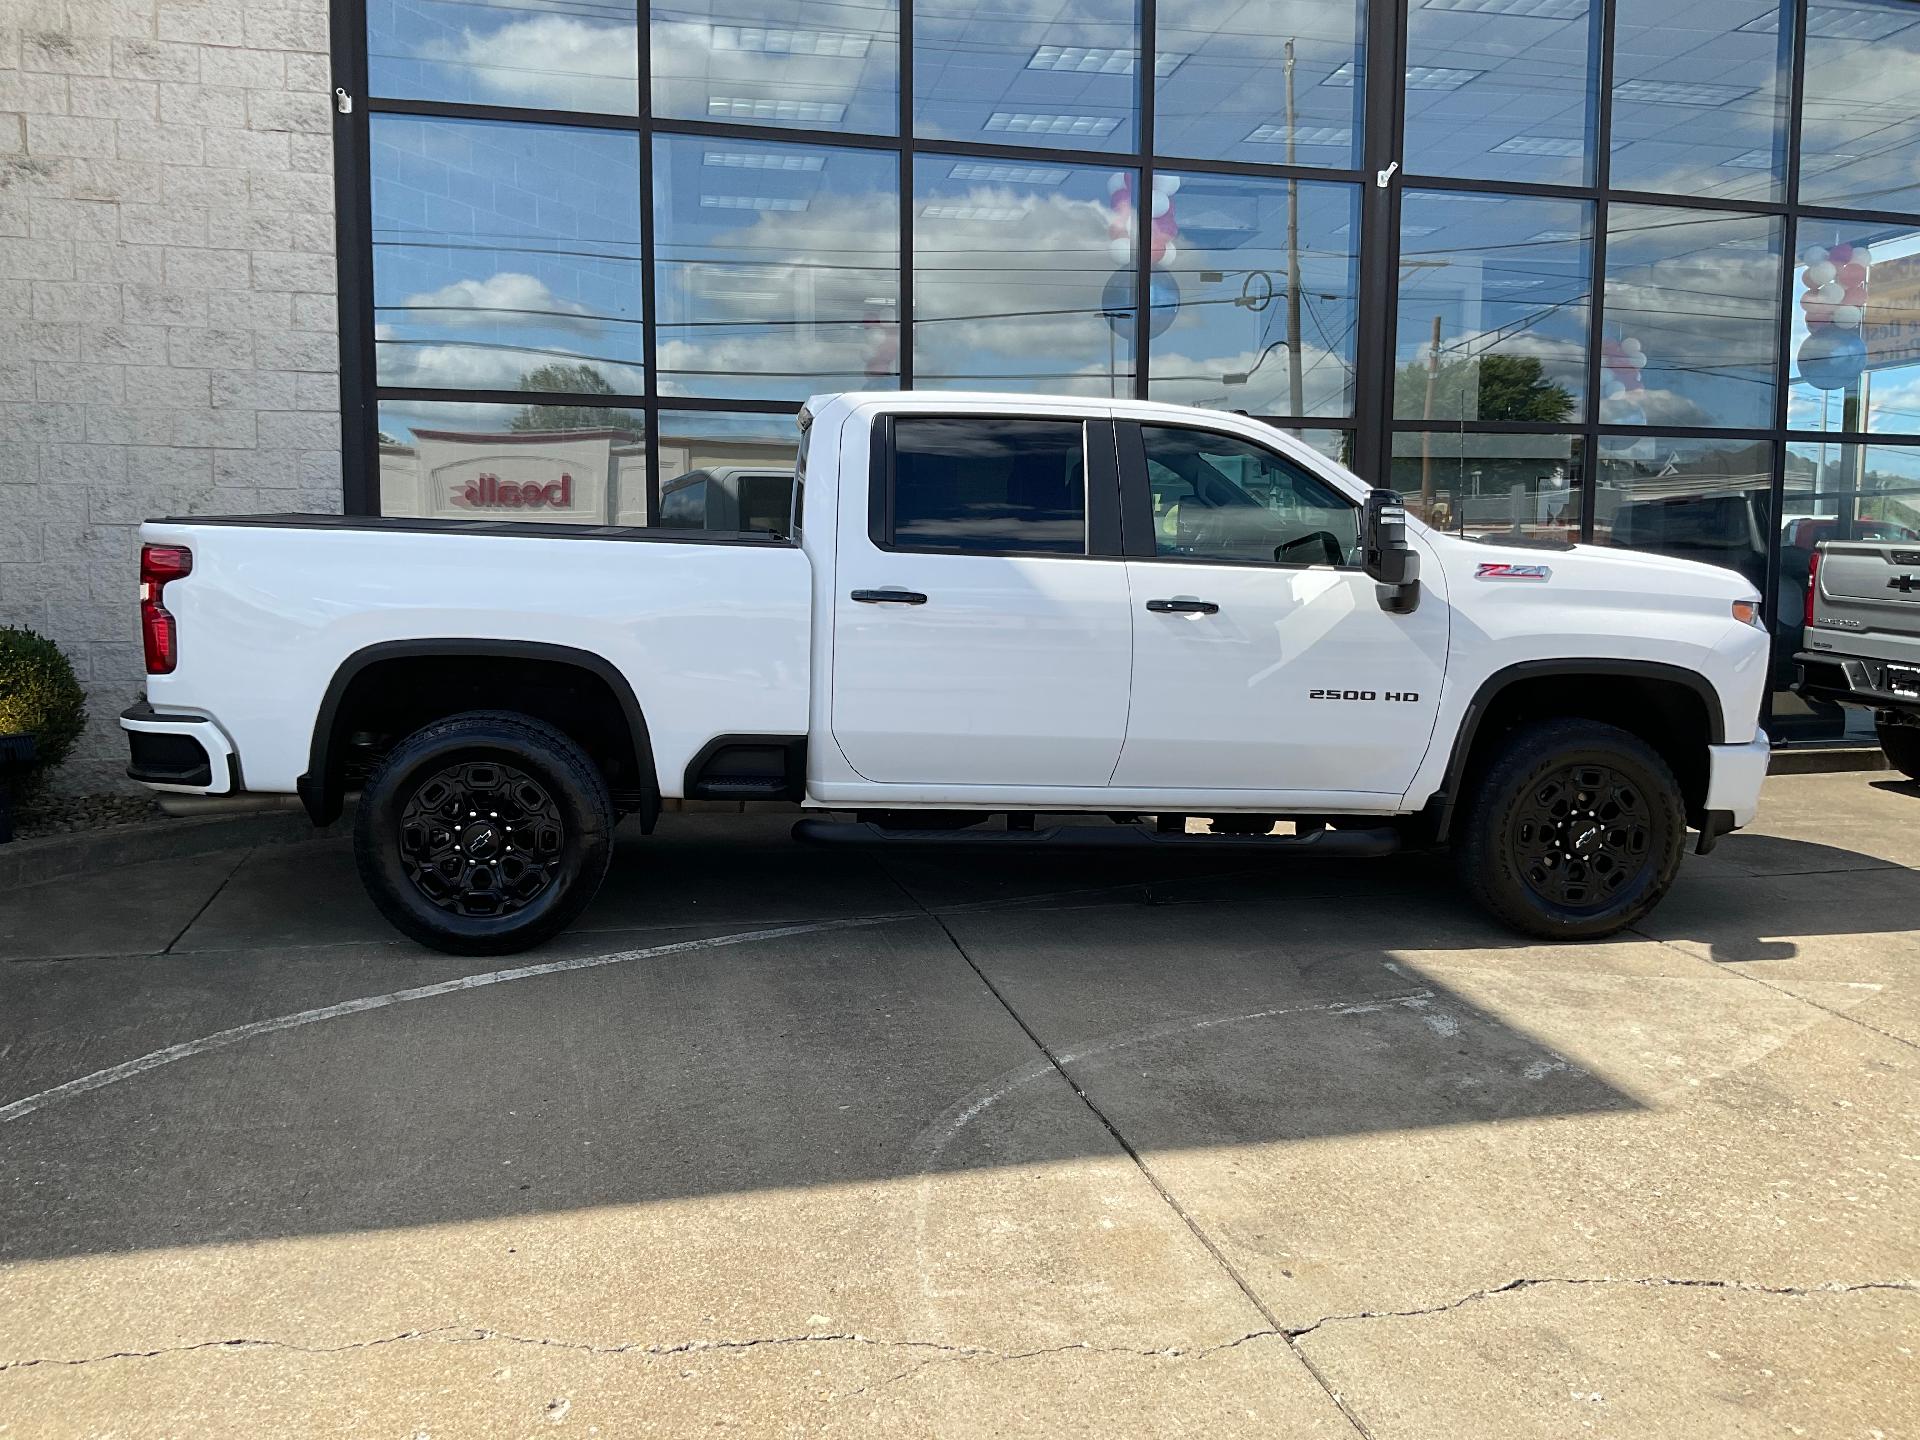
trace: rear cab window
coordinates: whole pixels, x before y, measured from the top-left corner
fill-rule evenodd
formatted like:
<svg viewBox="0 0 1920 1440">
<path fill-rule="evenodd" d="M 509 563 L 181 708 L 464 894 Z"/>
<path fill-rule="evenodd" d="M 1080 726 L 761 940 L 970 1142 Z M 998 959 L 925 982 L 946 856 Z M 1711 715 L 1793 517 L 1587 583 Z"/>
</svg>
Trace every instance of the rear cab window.
<svg viewBox="0 0 1920 1440">
<path fill-rule="evenodd" d="M 873 539 L 884 549 L 987 554 L 1087 555 L 1088 549 L 1087 425 L 1078 419 L 976 416 L 950 417 L 904 415 L 893 417 L 891 456 L 883 490 L 876 492 Z"/>
</svg>

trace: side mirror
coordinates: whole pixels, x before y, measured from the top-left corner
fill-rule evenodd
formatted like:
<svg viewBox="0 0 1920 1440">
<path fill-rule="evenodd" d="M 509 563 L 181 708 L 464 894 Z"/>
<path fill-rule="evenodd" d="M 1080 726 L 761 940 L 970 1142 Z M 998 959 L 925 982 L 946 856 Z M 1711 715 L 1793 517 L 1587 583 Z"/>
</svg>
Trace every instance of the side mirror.
<svg viewBox="0 0 1920 1440">
<path fill-rule="evenodd" d="M 1363 546 L 1365 572 L 1377 583 L 1380 606 L 1391 613 L 1409 613 L 1418 605 L 1419 556 L 1406 537 L 1406 512 L 1400 494 L 1387 488 L 1370 489 L 1365 506 Z"/>
</svg>

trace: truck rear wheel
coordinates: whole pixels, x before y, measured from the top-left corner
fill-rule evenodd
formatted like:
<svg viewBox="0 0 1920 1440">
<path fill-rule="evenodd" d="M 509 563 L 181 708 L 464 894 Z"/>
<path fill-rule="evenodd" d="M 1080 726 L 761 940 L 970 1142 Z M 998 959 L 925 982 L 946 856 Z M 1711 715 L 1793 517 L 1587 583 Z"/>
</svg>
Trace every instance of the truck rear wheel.
<svg viewBox="0 0 1920 1440">
<path fill-rule="evenodd" d="M 395 927 L 418 942 L 449 953 L 479 955 L 511 953 L 537 945 L 565 928 L 594 897 L 609 866 L 616 817 L 606 784 L 585 752 L 561 730 L 521 714 L 471 711 L 429 724 L 399 743 L 386 757 L 362 794 L 354 826 L 360 876 L 376 906 Z"/>
<path fill-rule="evenodd" d="M 1552 720 L 1514 731 L 1470 788 L 1454 854 L 1462 884 L 1481 906 L 1514 930 L 1547 939 L 1594 939 L 1616 932 L 1647 914 L 1667 892 L 1678 870 L 1686 831 L 1684 799 L 1668 765 L 1644 740 L 1615 727 L 1581 720 Z"/>
<path fill-rule="evenodd" d="M 1920 780 L 1920 723 L 1910 724 L 1882 719 L 1877 722 L 1876 727 L 1879 742 L 1892 767 L 1904 773 L 1911 779 Z"/>
</svg>

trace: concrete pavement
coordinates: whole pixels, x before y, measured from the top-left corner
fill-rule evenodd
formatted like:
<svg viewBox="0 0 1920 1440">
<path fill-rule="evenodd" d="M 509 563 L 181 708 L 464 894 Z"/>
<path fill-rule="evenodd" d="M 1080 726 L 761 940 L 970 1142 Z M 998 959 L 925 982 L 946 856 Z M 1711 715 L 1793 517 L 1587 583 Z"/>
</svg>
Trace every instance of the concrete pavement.
<svg viewBox="0 0 1920 1440">
<path fill-rule="evenodd" d="M 610 886 L 574 934 L 511 963 L 453 960 L 396 940 L 365 902 L 339 839 L 231 852 L 51 882 L 0 900 L 0 1436 L 477 1436 L 681 1434 L 1487 1436 L 1903 1435 L 1920 1427 L 1920 1068 L 1920 790 L 1875 775 L 1774 778 L 1757 828 L 1686 864 L 1676 893 L 1634 934 L 1575 948 L 1524 945 L 1470 911 L 1432 860 L 1264 869 L 1185 859 L 949 854 L 866 857 L 792 847 L 778 818 L 685 816 L 623 843 Z"/>
</svg>

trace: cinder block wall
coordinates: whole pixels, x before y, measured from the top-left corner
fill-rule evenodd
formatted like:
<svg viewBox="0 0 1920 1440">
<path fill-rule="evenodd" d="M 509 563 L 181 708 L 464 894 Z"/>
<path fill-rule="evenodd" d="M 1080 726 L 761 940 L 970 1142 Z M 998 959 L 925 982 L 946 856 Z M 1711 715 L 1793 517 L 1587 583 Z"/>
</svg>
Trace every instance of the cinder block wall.
<svg viewBox="0 0 1920 1440">
<path fill-rule="evenodd" d="M 143 673 L 134 612 L 138 521 L 159 514 L 341 508 L 328 10 L 321 0 L 0 0 L 0 623 L 32 626 L 64 645 L 90 695 L 92 727 L 58 782 L 68 792 L 123 788 L 124 749 L 114 717 L 137 693 Z"/>
</svg>

